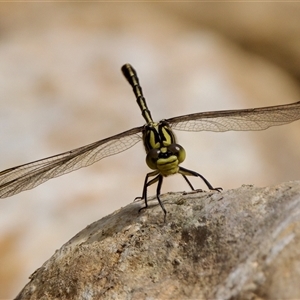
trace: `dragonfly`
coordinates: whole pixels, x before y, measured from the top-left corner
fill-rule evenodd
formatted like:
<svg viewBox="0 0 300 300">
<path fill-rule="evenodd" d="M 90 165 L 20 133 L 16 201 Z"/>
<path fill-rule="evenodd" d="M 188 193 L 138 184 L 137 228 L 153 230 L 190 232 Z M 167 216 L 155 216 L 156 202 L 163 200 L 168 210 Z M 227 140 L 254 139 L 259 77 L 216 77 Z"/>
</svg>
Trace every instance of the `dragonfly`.
<svg viewBox="0 0 300 300">
<path fill-rule="evenodd" d="M 300 119 L 300 101 L 289 104 L 247 109 L 201 112 L 179 116 L 154 122 L 145 100 L 136 71 L 130 64 L 125 64 L 121 69 L 123 74 L 131 86 L 145 122 L 143 126 L 137 127 L 81 147 L 56 155 L 18 166 L 10 168 L 0 172 L 0 198 L 5 198 L 35 187 L 48 180 L 90 165 L 106 157 L 125 151 L 139 142 L 143 141 L 146 154 L 146 163 L 152 171 L 146 174 L 141 197 L 135 198 L 143 200 L 145 204 L 139 211 L 148 208 L 147 193 L 148 187 L 156 183 L 156 197 L 163 212 L 165 221 L 167 212 L 160 198 L 162 185 L 164 177 L 180 173 L 192 190 L 195 190 L 188 177 L 192 176 L 201 178 L 210 190 L 221 191 L 221 188 L 214 188 L 205 177 L 198 173 L 180 166 L 185 159 L 186 153 L 183 147 L 177 143 L 173 130 L 190 131 L 198 132 L 203 131 L 221 132 L 230 131 L 247 131 L 264 130 L 272 126 L 284 125 Z"/>
</svg>

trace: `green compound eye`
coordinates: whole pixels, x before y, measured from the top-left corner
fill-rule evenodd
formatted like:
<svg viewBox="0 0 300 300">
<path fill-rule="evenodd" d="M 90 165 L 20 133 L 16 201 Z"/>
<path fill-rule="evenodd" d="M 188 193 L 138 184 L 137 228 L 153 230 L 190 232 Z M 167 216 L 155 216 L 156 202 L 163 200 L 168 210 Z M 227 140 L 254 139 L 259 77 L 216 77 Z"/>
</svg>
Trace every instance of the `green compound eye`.
<svg viewBox="0 0 300 300">
<path fill-rule="evenodd" d="M 186 153 L 184 149 L 181 145 L 177 144 L 171 144 L 171 145 L 167 147 L 168 151 L 169 151 L 178 158 L 178 163 L 182 163 L 185 159 L 186 157 Z"/>
<path fill-rule="evenodd" d="M 146 157 L 146 162 L 149 168 L 155 170 L 157 169 L 157 161 L 159 157 L 160 151 L 159 149 L 151 149 L 148 153 Z"/>
</svg>

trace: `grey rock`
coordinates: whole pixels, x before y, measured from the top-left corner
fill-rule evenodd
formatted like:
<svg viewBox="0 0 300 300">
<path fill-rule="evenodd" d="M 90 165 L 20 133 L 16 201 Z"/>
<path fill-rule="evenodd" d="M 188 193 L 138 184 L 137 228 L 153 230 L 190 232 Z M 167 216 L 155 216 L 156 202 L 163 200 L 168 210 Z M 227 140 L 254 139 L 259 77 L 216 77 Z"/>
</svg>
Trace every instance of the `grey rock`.
<svg viewBox="0 0 300 300">
<path fill-rule="evenodd" d="M 30 276 L 30 281 L 15 299 L 197 299 L 300 299 L 300 181 L 293 181 L 274 186 L 263 188 L 246 185 L 234 190 L 219 192 L 211 192 L 195 191 L 191 193 L 168 193 L 161 197 L 168 212 L 166 224 L 163 220 L 163 213 L 155 198 L 151 198 L 149 208 L 138 214 L 138 209 L 142 206 L 143 202 L 134 202 L 90 225 L 76 235 Z"/>
</svg>

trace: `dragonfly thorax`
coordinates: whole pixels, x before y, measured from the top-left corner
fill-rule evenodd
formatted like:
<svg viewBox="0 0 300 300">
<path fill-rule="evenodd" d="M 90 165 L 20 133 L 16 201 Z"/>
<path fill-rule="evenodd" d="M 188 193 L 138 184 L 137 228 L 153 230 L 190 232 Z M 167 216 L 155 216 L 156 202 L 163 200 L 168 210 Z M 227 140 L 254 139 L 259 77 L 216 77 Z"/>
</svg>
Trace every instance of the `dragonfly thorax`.
<svg viewBox="0 0 300 300">
<path fill-rule="evenodd" d="M 152 122 L 145 125 L 143 131 L 143 141 L 146 152 L 147 153 L 152 149 L 160 149 L 160 148 L 168 146 L 172 144 L 176 144 L 176 140 L 175 136 L 170 127 L 167 121 L 163 120 L 157 123 Z"/>
<path fill-rule="evenodd" d="M 177 173 L 179 169 L 179 164 L 183 162 L 185 158 L 185 151 L 183 147 L 176 143 L 176 138 L 172 131 L 167 122 L 164 120 L 158 123 L 152 123 L 145 125 L 143 132 L 143 138 L 145 149 L 147 154 L 146 158 L 146 162 L 149 167 L 154 170 L 158 170 L 161 175 L 166 176 Z"/>
</svg>

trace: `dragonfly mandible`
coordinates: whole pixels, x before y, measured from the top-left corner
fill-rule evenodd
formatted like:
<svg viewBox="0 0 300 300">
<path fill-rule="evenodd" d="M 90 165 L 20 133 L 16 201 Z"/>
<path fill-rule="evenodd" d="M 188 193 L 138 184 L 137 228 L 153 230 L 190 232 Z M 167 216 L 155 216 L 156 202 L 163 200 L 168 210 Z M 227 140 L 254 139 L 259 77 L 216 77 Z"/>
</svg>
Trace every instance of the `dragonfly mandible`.
<svg viewBox="0 0 300 300">
<path fill-rule="evenodd" d="M 148 207 L 147 198 L 147 188 L 157 182 L 156 196 L 163 211 L 165 221 L 167 212 L 160 198 L 161 189 L 164 177 L 178 173 L 182 175 L 192 190 L 195 190 L 186 176 L 193 176 L 200 177 L 210 190 L 220 191 L 222 188 L 215 188 L 200 174 L 179 165 L 185 160 L 185 151 L 181 145 L 177 144 L 173 130 L 192 131 L 212 131 L 216 132 L 235 131 L 248 131 L 263 130 L 273 126 L 284 125 L 300 119 L 300 101 L 290 104 L 248 109 L 202 112 L 179 116 L 163 120 L 155 123 L 148 108 L 135 69 L 129 64 L 125 64 L 121 69 L 125 77 L 133 89 L 136 99 L 146 123 L 144 126 L 137 127 L 79 148 L 33 162 L 10 168 L 0 172 L 0 198 L 5 198 L 35 187 L 48 180 L 90 165 L 106 157 L 125 151 L 139 142 L 143 141 L 146 153 L 146 163 L 152 171 L 146 175 L 143 187 L 142 196 L 137 198 L 144 199 L 145 205 L 139 211 Z"/>
</svg>

